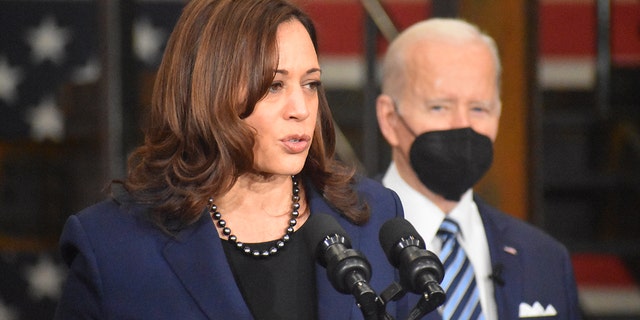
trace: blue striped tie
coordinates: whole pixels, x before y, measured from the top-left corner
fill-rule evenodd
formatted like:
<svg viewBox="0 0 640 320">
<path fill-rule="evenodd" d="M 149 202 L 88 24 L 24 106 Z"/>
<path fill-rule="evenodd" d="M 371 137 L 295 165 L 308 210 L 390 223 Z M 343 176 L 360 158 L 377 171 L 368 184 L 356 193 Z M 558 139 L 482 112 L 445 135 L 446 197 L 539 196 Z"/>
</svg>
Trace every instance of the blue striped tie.
<svg viewBox="0 0 640 320">
<path fill-rule="evenodd" d="M 444 265 L 445 271 L 445 275 L 441 285 L 446 292 L 447 298 L 442 308 L 442 317 L 446 320 L 450 319 L 454 320 L 463 319 L 484 319 L 481 308 L 478 289 L 476 283 L 473 268 L 464 251 L 457 241 L 456 236 L 460 231 L 458 224 L 449 218 L 445 218 L 438 231 L 438 236 L 442 239 L 443 243 L 440 258 Z"/>
</svg>

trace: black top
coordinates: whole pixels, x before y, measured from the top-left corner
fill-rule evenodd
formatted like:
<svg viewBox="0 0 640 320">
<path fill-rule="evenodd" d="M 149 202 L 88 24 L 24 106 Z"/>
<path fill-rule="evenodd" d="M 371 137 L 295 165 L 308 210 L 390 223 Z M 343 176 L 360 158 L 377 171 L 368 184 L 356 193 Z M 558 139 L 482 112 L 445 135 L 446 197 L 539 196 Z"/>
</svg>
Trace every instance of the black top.
<svg viewBox="0 0 640 320">
<path fill-rule="evenodd" d="M 234 247 L 232 243 L 226 240 L 222 240 L 223 247 L 238 286 L 255 319 L 317 319 L 317 306 L 315 276 L 315 260 L 304 241 L 305 225 L 292 234 L 290 240 L 276 255 L 263 258 L 250 257 Z M 264 250 L 274 246 L 274 241 L 264 243 L 248 244 L 252 249 Z"/>
</svg>

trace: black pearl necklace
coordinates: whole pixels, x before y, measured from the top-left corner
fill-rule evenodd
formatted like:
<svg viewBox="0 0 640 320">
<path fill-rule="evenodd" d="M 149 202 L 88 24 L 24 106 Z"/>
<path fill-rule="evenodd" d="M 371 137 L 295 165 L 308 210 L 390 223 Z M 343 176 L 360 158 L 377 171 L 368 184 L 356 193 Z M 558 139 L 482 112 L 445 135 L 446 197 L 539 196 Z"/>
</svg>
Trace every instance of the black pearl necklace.
<svg viewBox="0 0 640 320">
<path fill-rule="evenodd" d="M 236 236 L 232 234 L 231 229 L 227 226 L 226 221 L 222 219 L 222 216 L 218 210 L 217 206 L 213 202 L 213 197 L 209 198 L 209 211 L 214 221 L 218 227 L 222 228 L 222 233 L 226 236 L 228 241 L 232 243 L 240 251 L 247 255 L 258 258 L 267 257 L 275 255 L 290 241 L 291 235 L 294 231 L 299 213 L 300 204 L 299 189 L 297 178 L 295 175 L 291 175 L 293 192 L 292 199 L 292 217 L 289 221 L 288 226 L 285 230 L 284 236 L 280 239 L 275 241 L 273 246 L 270 249 L 261 251 L 253 249 L 244 243 L 238 240 Z"/>
</svg>

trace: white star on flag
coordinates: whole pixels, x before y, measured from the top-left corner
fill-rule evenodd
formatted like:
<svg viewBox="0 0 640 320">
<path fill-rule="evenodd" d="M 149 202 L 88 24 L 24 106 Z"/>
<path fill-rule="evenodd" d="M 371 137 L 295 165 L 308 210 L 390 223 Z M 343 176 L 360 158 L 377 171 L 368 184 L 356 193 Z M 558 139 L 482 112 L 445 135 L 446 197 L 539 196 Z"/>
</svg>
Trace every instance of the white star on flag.
<svg viewBox="0 0 640 320">
<path fill-rule="evenodd" d="M 62 141 L 64 132 L 63 116 L 52 97 L 43 99 L 40 104 L 29 111 L 27 118 L 28 121 L 31 125 L 31 135 L 34 140 L 39 141 L 43 141 L 48 138 L 56 142 Z"/>
<path fill-rule="evenodd" d="M 148 64 L 153 64 L 158 57 L 159 57 L 160 51 L 165 35 L 161 28 L 156 28 L 148 18 L 142 18 L 135 22 L 134 29 L 133 45 L 136 57 Z"/>
<path fill-rule="evenodd" d="M 18 319 L 17 314 L 17 312 L 12 308 L 7 305 L 0 298 L 0 319 L 5 320 L 16 320 Z"/>
<path fill-rule="evenodd" d="M 73 70 L 70 77 L 73 83 L 79 84 L 83 84 L 90 83 L 98 81 L 101 72 L 101 68 L 100 64 L 98 60 L 94 58 L 89 60 L 83 65 Z"/>
<path fill-rule="evenodd" d="M 71 34 L 69 30 L 58 26 L 53 16 L 46 16 L 41 22 L 40 26 L 34 29 L 27 30 L 27 37 L 26 41 L 31 45 L 32 51 L 32 58 L 36 64 L 49 60 L 57 64 L 60 64 L 64 58 L 64 50 L 66 45 L 71 39 Z"/>
<path fill-rule="evenodd" d="M 21 80 L 23 76 L 21 71 L 19 67 L 13 68 L 9 65 L 6 57 L 0 55 L 0 99 L 4 100 L 8 103 L 14 102 L 16 98 L 16 89 L 18 84 Z"/>
<path fill-rule="evenodd" d="M 39 299 L 46 297 L 56 300 L 60 297 L 62 285 L 65 276 L 65 272 L 62 270 L 47 257 L 41 257 L 37 263 L 31 267 L 26 268 L 25 273 L 25 277 L 29 284 L 29 292 L 34 298 Z"/>
</svg>

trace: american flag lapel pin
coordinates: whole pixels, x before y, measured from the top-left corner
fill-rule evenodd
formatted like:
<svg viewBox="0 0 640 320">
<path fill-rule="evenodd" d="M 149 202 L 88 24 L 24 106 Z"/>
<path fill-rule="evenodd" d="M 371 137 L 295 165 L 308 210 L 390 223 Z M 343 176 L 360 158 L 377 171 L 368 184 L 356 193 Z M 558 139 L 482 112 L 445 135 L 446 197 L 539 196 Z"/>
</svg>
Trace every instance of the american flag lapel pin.
<svg viewBox="0 0 640 320">
<path fill-rule="evenodd" d="M 504 246 L 503 249 L 505 252 L 515 256 L 518 252 L 516 251 L 518 250 L 510 246 Z"/>
</svg>

